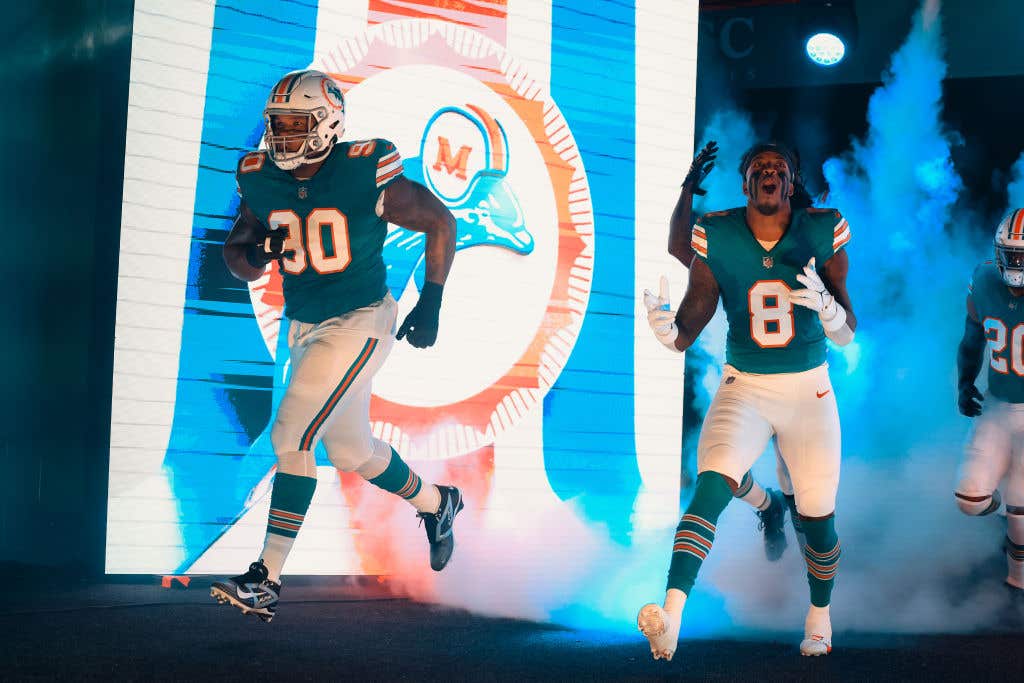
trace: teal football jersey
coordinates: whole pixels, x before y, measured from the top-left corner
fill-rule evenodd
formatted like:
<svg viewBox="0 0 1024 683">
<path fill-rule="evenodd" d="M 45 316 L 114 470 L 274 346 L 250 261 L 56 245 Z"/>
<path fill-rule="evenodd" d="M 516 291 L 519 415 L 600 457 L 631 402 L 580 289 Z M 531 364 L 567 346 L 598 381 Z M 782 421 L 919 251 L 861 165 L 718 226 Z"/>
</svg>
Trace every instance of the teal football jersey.
<svg viewBox="0 0 1024 683">
<path fill-rule="evenodd" d="M 381 191 L 402 174 L 402 161 L 394 145 L 385 139 L 337 143 L 319 171 L 311 179 L 299 180 L 274 165 L 264 150 L 248 154 L 239 161 L 237 173 L 239 193 L 245 203 L 268 229 L 283 228 L 289 230 L 284 250 L 294 250 L 294 257 L 281 260 L 286 317 L 302 322 L 317 323 L 368 305 L 383 298 L 386 293 L 386 270 L 382 252 L 388 224 L 376 214 L 376 204 Z"/>
<path fill-rule="evenodd" d="M 984 328 L 987 340 L 988 370 L 988 382 L 989 392 L 998 399 L 1013 403 L 1024 403 L 1024 297 L 1015 297 L 1004 282 L 995 263 L 986 262 L 977 266 L 973 274 L 968 296 L 971 301 Z"/>
<path fill-rule="evenodd" d="M 746 223 L 744 207 L 704 214 L 693 228 L 692 246 L 698 257 L 708 264 L 718 284 L 728 323 L 726 362 L 742 372 L 765 374 L 801 372 L 821 365 L 826 359 L 825 335 L 816 312 L 789 302 L 788 292 L 804 287 L 796 278 L 813 255 L 819 268 L 848 242 L 851 236 L 847 221 L 834 209 L 810 209 L 794 211 L 789 228 L 773 249 L 765 249 L 757 240 Z"/>
</svg>

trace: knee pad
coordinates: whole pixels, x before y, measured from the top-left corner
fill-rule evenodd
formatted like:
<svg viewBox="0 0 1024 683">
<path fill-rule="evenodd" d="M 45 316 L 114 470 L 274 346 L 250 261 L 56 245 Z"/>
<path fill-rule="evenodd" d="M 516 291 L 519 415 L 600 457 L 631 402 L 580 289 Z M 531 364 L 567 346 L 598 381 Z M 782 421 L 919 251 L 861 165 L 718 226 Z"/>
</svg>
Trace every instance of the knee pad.
<svg viewBox="0 0 1024 683">
<path fill-rule="evenodd" d="M 363 439 L 334 438 L 324 437 L 324 444 L 329 460 L 336 469 L 343 472 L 352 472 L 359 469 L 373 456 L 373 450 L 371 444 Z"/>
<path fill-rule="evenodd" d="M 295 428 L 288 425 L 277 417 L 273 423 L 270 436 L 273 450 L 280 458 L 280 455 L 295 452 L 312 452 L 312 448 L 308 451 L 300 451 L 298 446 L 302 436 Z"/>
<path fill-rule="evenodd" d="M 822 518 L 833 514 L 835 510 L 835 490 L 827 487 L 820 487 L 809 490 L 802 490 L 794 495 L 795 505 L 800 515 L 807 518 Z"/>
<path fill-rule="evenodd" d="M 999 509 L 1001 502 L 1001 497 L 999 491 L 997 490 L 992 493 L 987 495 L 970 495 L 962 493 L 958 491 L 954 493 L 956 500 L 958 506 L 962 512 L 970 516 L 982 516 L 990 514 Z"/>
<path fill-rule="evenodd" d="M 387 443 L 375 438 L 371 438 L 371 456 L 361 465 L 355 471 L 366 480 L 371 480 L 383 473 L 389 467 L 392 457 L 392 447 Z"/>
</svg>

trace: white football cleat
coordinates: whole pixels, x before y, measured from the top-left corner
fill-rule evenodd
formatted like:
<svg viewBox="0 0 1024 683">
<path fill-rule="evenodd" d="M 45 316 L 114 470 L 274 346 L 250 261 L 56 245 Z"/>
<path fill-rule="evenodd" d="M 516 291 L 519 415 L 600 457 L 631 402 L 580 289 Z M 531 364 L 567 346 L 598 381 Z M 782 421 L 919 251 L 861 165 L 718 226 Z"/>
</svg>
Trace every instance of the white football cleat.
<svg viewBox="0 0 1024 683">
<path fill-rule="evenodd" d="M 649 641 L 652 655 L 655 660 L 662 659 L 670 662 L 677 647 L 680 624 L 680 619 L 671 615 L 660 606 L 652 602 L 643 606 L 638 614 L 637 623 L 639 629 Z"/>
<path fill-rule="evenodd" d="M 820 634 L 810 634 L 801 642 L 800 651 L 803 656 L 821 656 L 829 654 L 832 649 L 831 642 Z"/>
<path fill-rule="evenodd" d="M 828 606 L 821 608 L 811 605 L 805 621 L 805 636 L 800 645 L 800 651 L 803 656 L 821 656 L 828 655 L 832 649 L 832 631 Z"/>
</svg>

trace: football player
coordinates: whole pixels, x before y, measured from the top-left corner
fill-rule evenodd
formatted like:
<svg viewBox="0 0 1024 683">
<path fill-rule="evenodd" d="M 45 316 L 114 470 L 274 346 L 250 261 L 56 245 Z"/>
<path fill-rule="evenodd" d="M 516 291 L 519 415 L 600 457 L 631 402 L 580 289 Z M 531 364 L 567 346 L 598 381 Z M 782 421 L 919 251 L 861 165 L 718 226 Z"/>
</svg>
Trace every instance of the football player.
<svg viewBox="0 0 1024 683">
<path fill-rule="evenodd" d="M 763 533 L 766 557 L 771 561 L 779 560 L 787 547 L 784 525 L 787 505 L 799 537 L 798 522 L 796 516 L 794 498 L 785 465 L 778 452 L 777 444 L 773 438 L 781 491 L 761 487 L 753 478 L 749 471 L 745 474 L 734 496 L 751 505 L 759 518 L 759 526 Z M 696 255 L 691 244 L 692 234 L 692 208 L 694 195 L 705 195 L 706 191 L 700 185 L 714 167 L 718 151 L 717 141 L 709 141 L 695 157 L 682 184 L 679 198 L 671 216 L 670 223 L 668 250 L 685 268 L 689 268 Z"/>
<path fill-rule="evenodd" d="M 965 330 L 958 349 L 958 408 L 963 415 L 974 418 L 955 490 L 956 505 L 966 514 L 974 516 L 988 515 L 1000 509 L 1001 497 L 997 485 L 1006 476 L 1005 507 L 1007 523 L 1006 551 L 1008 568 L 1006 583 L 1015 589 L 1024 590 L 1024 438 L 1024 209 L 1015 209 L 998 224 L 994 240 L 995 262 L 988 261 L 975 267 L 967 296 Z M 988 390 L 984 397 L 974 385 L 986 358 L 988 362 Z"/>
<path fill-rule="evenodd" d="M 231 274 L 245 282 L 260 279 L 271 262 L 277 261 L 282 274 L 290 356 L 290 380 L 273 421 L 271 440 L 277 461 L 265 541 L 260 556 L 245 573 L 213 584 L 211 595 L 269 622 L 277 610 L 284 562 L 300 530 L 317 483 L 314 449 L 322 439 L 330 461 L 341 471 L 354 471 L 371 483 L 410 502 L 425 525 L 432 569 L 441 571 L 454 550 L 453 520 L 464 505 L 459 489 L 424 482 L 387 443 L 372 436 L 368 417 L 372 378 L 385 361 L 397 337 L 421 349 L 435 344 L 444 284 L 452 264 L 455 246 L 455 219 L 428 189 L 403 177 L 401 156 L 391 142 L 381 139 L 342 142 L 346 104 L 340 86 L 330 77 L 313 69 L 287 73 L 273 88 L 265 105 L 265 149 L 244 155 L 238 165 L 239 212 L 222 252 Z M 397 305 L 385 285 L 386 267 L 381 254 L 389 222 L 426 234 L 426 279 L 417 303 L 395 333 Z"/>
<path fill-rule="evenodd" d="M 781 144 L 757 144 L 744 155 L 740 168 L 747 205 L 704 215 L 693 228 L 691 245 L 695 253 L 687 291 L 677 312 L 671 310 L 667 278 L 662 278 L 659 295 L 643 293 L 650 325 L 657 338 L 670 350 L 681 352 L 690 346 L 711 318 L 721 297 L 728 320 L 726 361 L 721 382 L 703 424 L 698 445 L 698 476 L 694 495 L 676 530 L 664 606 L 648 603 L 638 613 L 638 626 L 648 639 L 654 659 L 671 659 L 676 648 L 683 609 L 700 567 L 712 546 L 718 517 L 740 487 L 743 477 L 774 435 L 791 478 L 797 512 L 805 538 L 804 552 L 811 597 L 800 652 L 813 657 L 831 652 L 830 599 L 841 551 L 834 523 L 834 508 L 839 476 L 841 441 L 837 406 L 827 370 L 825 339 L 844 345 L 852 341 L 856 323 L 846 286 L 848 258 L 844 248 L 851 236 L 847 223 L 835 209 L 793 209 L 795 157 Z"/>
</svg>

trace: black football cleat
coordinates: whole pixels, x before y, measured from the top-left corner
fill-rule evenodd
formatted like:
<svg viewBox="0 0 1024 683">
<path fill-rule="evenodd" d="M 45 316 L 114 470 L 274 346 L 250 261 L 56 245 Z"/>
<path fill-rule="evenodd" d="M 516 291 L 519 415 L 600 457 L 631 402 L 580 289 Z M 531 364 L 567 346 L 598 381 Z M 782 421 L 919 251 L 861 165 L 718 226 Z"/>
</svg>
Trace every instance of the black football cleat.
<svg viewBox="0 0 1024 683">
<path fill-rule="evenodd" d="M 268 571 L 261 559 L 251 564 L 246 573 L 220 581 L 213 582 L 210 593 L 220 604 L 229 604 L 241 610 L 243 614 L 256 614 L 263 622 L 270 622 L 275 614 L 281 591 L 281 584 L 268 580 Z"/>
<path fill-rule="evenodd" d="M 766 492 L 771 501 L 768 508 L 756 513 L 760 519 L 758 527 L 763 531 L 765 552 L 767 559 L 773 562 L 781 558 L 788 545 L 784 528 L 787 505 L 784 497 L 781 492 L 774 489 L 768 489 Z"/>
<path fill-rule="evenodd" d="M 454 487 L 438 485 L 438 489 L 440 493 L 441 499 L 437 513 L 417 513 L 424 525 L 430 549 L 430 560 L 431 568 L 435 571 L 443 570 L 451 558 L 455 545 L 453 530 L 454 517 L 464 508 L 462 495 L 458 489 Z"/>
</svg>

